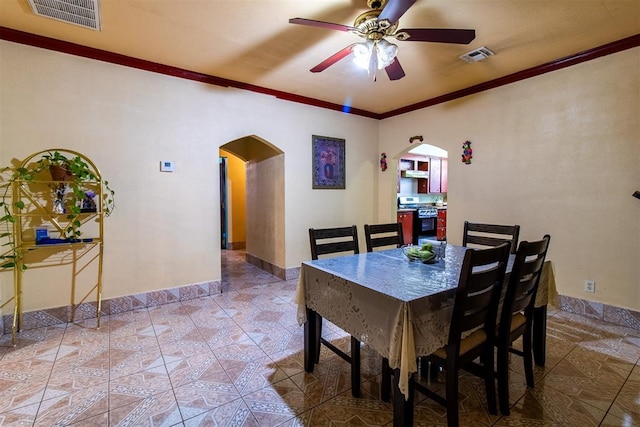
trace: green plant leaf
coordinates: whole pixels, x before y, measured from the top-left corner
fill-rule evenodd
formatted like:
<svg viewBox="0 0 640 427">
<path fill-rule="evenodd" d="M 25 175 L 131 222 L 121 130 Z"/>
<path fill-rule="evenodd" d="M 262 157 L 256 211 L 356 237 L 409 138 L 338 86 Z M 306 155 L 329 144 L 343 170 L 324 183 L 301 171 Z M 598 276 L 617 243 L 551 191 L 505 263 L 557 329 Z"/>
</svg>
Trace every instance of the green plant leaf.
<svg viewBox="0 0 640 427">
<path fill-rule="evenodd" d="M 13 223 L 15 222 L 15 217 L 9 214 L 10 215 L 6 215 L 0 218 L 0 222 L 5 221 Z"/>
</svg>

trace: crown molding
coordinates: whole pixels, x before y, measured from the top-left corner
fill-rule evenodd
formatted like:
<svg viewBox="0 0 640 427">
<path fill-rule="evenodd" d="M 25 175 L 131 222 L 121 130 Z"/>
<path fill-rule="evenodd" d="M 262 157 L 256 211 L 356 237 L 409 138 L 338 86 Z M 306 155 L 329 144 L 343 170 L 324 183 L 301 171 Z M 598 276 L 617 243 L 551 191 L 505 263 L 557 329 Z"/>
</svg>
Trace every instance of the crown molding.
<svg viewBox="0 0 640 427">
<path fill-rule="evenodd" d="M 524 70 L 496 79 L 383 113 L 376 113 L 316 99 L 227 79 L 136 58 L 38 35 L 0 26 L 0 40 L 13 42 L 134 68 L 213 85 L 240 89 L 273 96 L 279 99 L 341 112 L 380 120 L 418 110 L 530 78 L 625 50 L 640 46 L 640 34 L 635 35 Z"/>
</svg>

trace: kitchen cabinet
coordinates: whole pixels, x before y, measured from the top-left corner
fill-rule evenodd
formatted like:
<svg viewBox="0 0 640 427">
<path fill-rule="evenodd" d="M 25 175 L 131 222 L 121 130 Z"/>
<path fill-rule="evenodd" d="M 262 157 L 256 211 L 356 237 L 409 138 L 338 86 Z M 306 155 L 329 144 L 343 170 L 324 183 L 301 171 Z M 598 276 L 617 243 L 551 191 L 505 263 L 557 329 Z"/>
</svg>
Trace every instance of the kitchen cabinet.
<svg viewBox="0 0 640 427">
<path fill-rule="evenodd" d="M 407 211 L 405 212 L 397 212 L 397 221 L 402 224 L 403 236 L 403 244 L 406 245 L 411 244 L 413 239 L 413 221 L 414 211 Z"/>
<path fill-rule="evenodd" d="M 446 221 L 447 209 L 438 209 L 437 218 L 437 224 L 436 237 L 438 241 L 446 240 Z"/>
<path fill-rule="evenodd" d="M 443 158 L 442 160 L 441 158 L 441 193 L 447 193 L 448 189 L 447 187 L 448 177 L 448 159 Z"/>
<path fill-rule="evenodd" d="M 397 193 L 407 192 L 407 184 L 401 184 L 403 179 L 410 180 L 412 189 L 411 193 L 416 193 L 425 194 L 429 192 L 429 188 L 428 184 L 429 180 L 429 162 L 427 158 L 421 156 L 418 158 L 403 158 L 399 160 L 397 183 Z"/>
<path fill-rule="evenodd" d="M 417 192 L 420 194 L 425 194 L 429 192 L 429 178 L 417 178 Z M 416 170 L 428 172 L 430 168 L 429 162 L 423 161 L 416 161 Z"/>
<path fill-rule="evenodd" d="M 441 193 L 441 158 L 431 158 L 430 160 L 431 166 L 429 176 L 429 192 L 434 193 Z"/>
<path fill-rule="evenodd" d="M 429 193 L 447 193 L 448 160 L 449 159 L 443 158 L 430 158 L 429 188 Z"/>
</svg>

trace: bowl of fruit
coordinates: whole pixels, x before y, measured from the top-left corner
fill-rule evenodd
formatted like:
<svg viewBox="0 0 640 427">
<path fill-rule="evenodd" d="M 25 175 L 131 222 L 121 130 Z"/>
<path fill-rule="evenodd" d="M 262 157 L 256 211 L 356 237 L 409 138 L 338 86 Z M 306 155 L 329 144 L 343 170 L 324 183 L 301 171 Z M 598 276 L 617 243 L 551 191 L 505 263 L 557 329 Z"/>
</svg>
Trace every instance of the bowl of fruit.
<svg viewBox="0 0 640 427">
<path fill-rule="evenodd" d="M 410 260 L 419 260 L 425 263 L 435 262 L 436 258 L 436 255 L 433 248 L 433 245 L 429 243 L 426 243 L 421 245 L 409 245 L 402 248 L 404 255 Z"/>
</svg>

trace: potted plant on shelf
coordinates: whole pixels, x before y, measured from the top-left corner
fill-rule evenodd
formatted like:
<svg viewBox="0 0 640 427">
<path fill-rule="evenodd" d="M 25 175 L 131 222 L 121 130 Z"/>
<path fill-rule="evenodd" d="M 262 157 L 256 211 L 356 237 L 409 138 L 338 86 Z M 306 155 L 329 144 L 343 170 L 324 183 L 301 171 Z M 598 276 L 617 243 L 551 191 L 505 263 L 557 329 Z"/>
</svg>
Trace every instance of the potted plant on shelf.
<svg viewBox="0 0 640 427">
<path fill-rule="evenodd" d="M 68 242 L 76 242 L 82 234 L 82 213 L 99 211 L 105 216 L 109 216 L 115 207 L 114 198 L 115 193 L 110 187 L 108 181 L 102 179 L 96 167 L 78 153 L 69 150 L 55 149 L 42 152 L 28 158 L 19 166 L 0 169 L 4 179 L 1 184 L 4 187 L 0 201 L 0 239 L 4 241 L 1 246 L 8 249 L 0 252 L 0 270 L 14 268 L 22 257 L 22 249 L 16 244 L 14 226 L 20 220 L 15 213 L 21 212 L 27 207 L 23 199 L 13 200 L 15 196 L 12 190 L 16 185 L 48 185 L 53 197 L 52 206 L 45 208 L 53 214 L 63 216 L 68 222 L 60 230 L 62 238 Z M 26 196 L 32 203 L 44 208 L 38 201 L 31 197 Z M 95 196 L 102 193 L 102 197 L 96 205 Z M 21 263 L 23 269 L 28 268 Z M 40 158 L 34 158 L 40 153 Z"/>
</svg>

